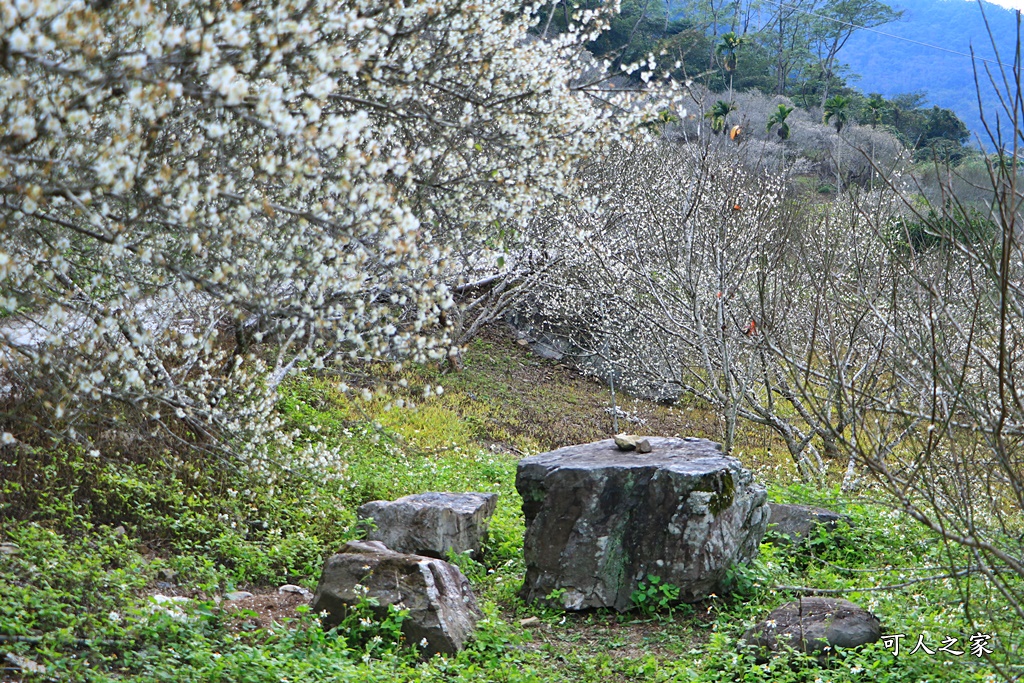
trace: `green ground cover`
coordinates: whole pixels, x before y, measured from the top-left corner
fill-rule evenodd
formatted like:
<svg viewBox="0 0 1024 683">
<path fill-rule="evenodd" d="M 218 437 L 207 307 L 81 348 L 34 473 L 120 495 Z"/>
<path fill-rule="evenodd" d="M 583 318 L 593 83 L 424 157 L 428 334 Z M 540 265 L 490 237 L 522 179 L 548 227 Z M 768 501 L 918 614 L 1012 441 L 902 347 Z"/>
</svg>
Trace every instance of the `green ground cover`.
<svg viewBox="0 0 1024 683">
<path fill-rule="evenodd" d="M 350 400 L 330 375 L 297 377 L 284 388 L 279 410 L 294 433 L 292 448 L 320 445 L 324 458 L 273 475 L 214 458 L 122 454 L 0 451 L 0 543 L 0 653 L 9 653 L 0 680 L 77 681 L 795 681 L 982 681 L 993 677 L 987 661 L 971 655 L 909 653 L 920 634 L 934 651 L 946 637 L 955 637 L 964 651 L 971 633 L 960 607 L 964 590 L 984 591 L 971 577 L 914 583 L 895 589 L 860 592 L 856 588 L 901 584 L 942 573 L 950 551 L 911 520 L 871 502 L 869 490 L 857 497 L 799 485 L 768 435 L 755 430 L 743 432 L 737 455 L 766 483 L 775 501 L 825 504 L 848 515 L 853 523 L 799 548 L 765 543 L 755 564 L 732 572 L 733 592 L 698 603 L 620 615 L 601 611 L 578 615 L 520 601 L 523 523 L 514 483 L 516 461 L 524 454 L 604 437 L 611 431 L 607 389 L 494 334 L 473 343 L 461 372 L 445 374 L 439 367 L 406 369 L 408 380 L 443 385 L 445 392 L 412 408 L 387 407 L 387 399 Z M 269 597 L 284 582 L 314 588 L 323 558 L 358 533 L 353 510 L 364 502 L 430 490 L 493 491 L 501 494 L 482 561 L 456 558 L 473 585 L 486 616 L 471 647 L 457 656 L 424 661 L 397 636 L 401 614 L 370 625 L 357 620 L 326 634 L 304 607 L 229 609 L 217 598 L 234 589 Z M 882 644 L 834 653 L 824 662 L 790 652 L 761 665 L 738 644 L 745 629 L 794 595 L 779 585 L 835 589 L 880 616 L 885 633 L 905 633 L 899 658 Z M 632 432 L 716 436 L 719 422 L 699 405 L 671 406 L 620 400 Z M 987 629 L 1005 648 L 1021 642 L 1020 626 L 1010 616 Z M 189 602 L 156 604 L 156 595 L 187 597 Z M 999 601 L 981 592 L 971 599 Z"/>
</svg>

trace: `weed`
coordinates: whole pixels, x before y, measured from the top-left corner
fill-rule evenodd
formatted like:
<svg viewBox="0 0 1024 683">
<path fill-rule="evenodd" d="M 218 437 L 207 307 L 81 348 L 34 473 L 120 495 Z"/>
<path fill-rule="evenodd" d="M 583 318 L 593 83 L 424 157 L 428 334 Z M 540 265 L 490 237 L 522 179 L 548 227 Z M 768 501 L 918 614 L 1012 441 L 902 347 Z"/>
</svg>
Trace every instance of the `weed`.
<svg viewBox="0 0 1024 683">
<path fill-rule="evenodd" d="M 674 609 L 678 603 L 681 588 L 670 583 L 663 582 L 661 578 L 648 573 L 646 581 L 640 581 L 637 588 L 631 595 L 632 602 L 643 614 L 649 617 L 661 611 L 667 611 L 671 618 Z"/>
<path fill-rule="evenodd" d="M 347 608 L 341 622 L 331 631 L 339 637 L 343 637 L 349 646 L 362 653 L 362 657 L 379 659 L 385 655 L 398 653 L 405 643 L 402 627 L 403 622 L 407 619 L 409 611 L 392 604 L 381 607 L 377 597 L 367 595 L 365 590 L 357 602 Z M 426 642 L 420 642 L 412 646 L 426 647 Z"/>
</svg>

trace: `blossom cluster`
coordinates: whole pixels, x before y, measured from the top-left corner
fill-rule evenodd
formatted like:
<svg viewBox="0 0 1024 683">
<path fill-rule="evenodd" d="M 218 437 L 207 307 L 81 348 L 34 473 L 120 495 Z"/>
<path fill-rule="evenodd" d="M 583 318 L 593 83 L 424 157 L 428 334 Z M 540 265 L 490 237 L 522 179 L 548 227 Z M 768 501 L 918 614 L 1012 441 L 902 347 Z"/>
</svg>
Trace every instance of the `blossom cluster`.
<svg viewBox="0 0 1024 683">
<path fill-rule="evenodd" d="M 180 438 L 259 445 L 276 428 L 271 417 L 276 385 L 299 364 L 314 368 L 369 359 L 439 360 L 452 351 L 443 313 L 454 308 L 453 286 L 463 276 L 448 256 L 484 243 L 501 250 L 493 235 L 521 223 L 558 198 L 574 194 L 572 166 L 609 143 L 631 136 L 653 107 L 607 86 L 606 65 L 587 63 L 581 44 L 604 28 L 609 7 L 578 13 L 568 32 L 543 41 L 532 32 L 541 8 L 505 0 L 339 0 L 164 1 L 0 0 L 0 357 L 5 395 L 18 410 L 44 416 L 48 431 L 63 438 L 89 440 L 82 430 L 100 405 L 115 405 Z"/>
</svg>

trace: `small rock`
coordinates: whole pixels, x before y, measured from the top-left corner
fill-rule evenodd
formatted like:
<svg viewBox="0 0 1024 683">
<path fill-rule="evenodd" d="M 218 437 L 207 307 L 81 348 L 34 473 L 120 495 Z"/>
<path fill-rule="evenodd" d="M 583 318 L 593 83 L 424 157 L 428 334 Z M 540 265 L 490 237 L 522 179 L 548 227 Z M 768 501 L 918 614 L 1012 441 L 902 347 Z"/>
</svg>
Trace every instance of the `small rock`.
<svg viewBox="0 0 1024 683">
<path fill-rule="evenodd" d="M 160 576 L 164 581 L 169 583 L 173 582 L 178 574 L 178 572 L 172 569 L 165 568 L 158 571 L 158 576 Z"/>
<path fill-rule="evenodd" d="M 383 542 L 387 548 L 395 551 L 445 559 L 449 551 L 456 553 L 469 552 L 479 557 L 497 501 L 497 493 L 453 493 L 429 492 L 402 497 L 394 501 L 373 501 L 358 508 L 357 517 L 365 522 L 372 520 L 373 524 L 367 531 L 367 540 Z"/>
<path fill-rule="evenodd" d="M 118 525 L 113 531 L 115 537 L 119 538 L 123 537 L 126 533 L 126 528 L 122 525 Z"/>
<path fill-rule="evenodd" d="M 649 439 L 644 437 L 624 434 L 619 434 L 614 437 L 615 445 L 622 451 L 635 451 L 639 453 L 650 453 L 652 449 Z"/>
<path fill-rule="evenodd" d="M 6 660 L 23 671 L 31 673 L 46 674 L 46 667 L 37 663 L 30 659 L 11 653 L 6 653 Z"/>
<path fill-rule="evenodd" d="M 540 619 L 535 616 L 531 616 L 533 617 L 524 618 L 520 620 L 520 626 L 524 626 L 523 627 L 535 625 L 540 623 Z"/>
<path fill-rule="evenodd" d="M 781 537 L 788 538 L 788 542 L 798 545 L 811 536 L 818 525 L 824 526 L 829 532 L 836 529 L 840 521 L 849 522 L 849 518 L 845 516 L 827 509 L 803 505 L 768 503 L 771 511 L 769 522 L 769 531 L 773 531 Z"/>
<path fill-rule="evenodd" d="M 764 621 L 760 622 L 746 632 L 743 637 L 746 643 L 771 652 L 777 651 L 783 642 L 791 647 L 808 653 L 825 652 L 827 647 L 853 647 L 878 641 L 881 636 L 880 622 L 872 613 L 846 600 L 834 598 L 804 597 L 773 610 Z"/>
<path fill-rule="evenodd" d="M 0 554 L 5 555 L 13 555 L 20 554 L 20 548 L 17 544 L 5 542 L 6 543 L 0 543 Z"/>
<path fill-rule="evenodd" d="M 310 591 L 303 587 L 291 584 L 286 584 L 278 587 L 278 593 L 282 594 L 287 593 L 299 594 L 308 598 L 313 594 Z"/>
<path fill-rule="evenodd" d="M 535 354 L 543 358 L 556 361 L 561 361 L 564 357 L 564 353 L 551 343 L 538 340 L 530 345 L 531 351 Z"/>
<path fill-rule="evenodd" d="M 233 602 L 253 597 L 253 595 L 251 592 L 243 591 L 235 591 L 224 594 L 223 596 L 225 600 Z"/>
<path fill-rule="evenodd" d="M 379 542 L 347 542 L 340 553 L 327 558 L 312 604 L 313 613 L 328 612 L 322 620 L 325 630 L 338 625 L 349 606 L 356 604 L 364 597 L 376 600 L 378 610 L 384 612 L 389 605 L 400 605 L 410 613 L 401 626 L 408 643 L 426 642 L 423 654 L 428 657 L 438 653 L 454 654 L 463 648 L 481 615 L 467 579 L 456 566 L 438 559 L 394 552 Z"/>
</svg>

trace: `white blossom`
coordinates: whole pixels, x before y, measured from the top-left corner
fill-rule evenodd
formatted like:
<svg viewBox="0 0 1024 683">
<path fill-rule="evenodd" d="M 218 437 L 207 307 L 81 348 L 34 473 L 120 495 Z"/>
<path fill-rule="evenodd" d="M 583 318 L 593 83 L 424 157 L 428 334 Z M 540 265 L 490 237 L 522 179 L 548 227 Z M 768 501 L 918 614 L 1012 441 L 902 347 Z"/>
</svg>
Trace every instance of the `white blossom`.
<svg viewBox="0 0 1024 683">
<path fill-rule="evenodd" d="M 540 211 L 573 194 L 582 207 L 596 203 L 574 181 L 574 165 L 643 132 L 639 126 L 673 94 L 607 92 L 599 67 L 583 83 L 582 41 L 606 27 L 610 8 L 588 11 L 574 31 L 546 41 L 531 34 L 538 7 L 497 0 L 466 5 L 451 0 L 405 3 L 353 0 L 324 4 L 303 0 L 237 3 L 131 1 L 109 5 L 0 0 L 9 54 L 0 81 L 0 159 L 0 185 L 13 192 L 0 207 L 0 307 L 18 315 L 0 320 L 0 371 L 20 385 L 42 387 L 22 408 L 51 418 L 52 431 L 75 441 L 77 418 L 110 401 L 136 407 L 144 424 L 181 419 L 200 442 L 228 445 L 254 459 L 271 437 L 286 441 L 272 410 L 280 380 L 298 367 L 323 368 L 341 359 L 443 360 L 454 346 L 441 314 L 459 318 L 452 290 L 473 266 L 451 255 L 474 254 L 475 264 L 496 264 L 496 235 L 519 235 Z"/>
</svg>

